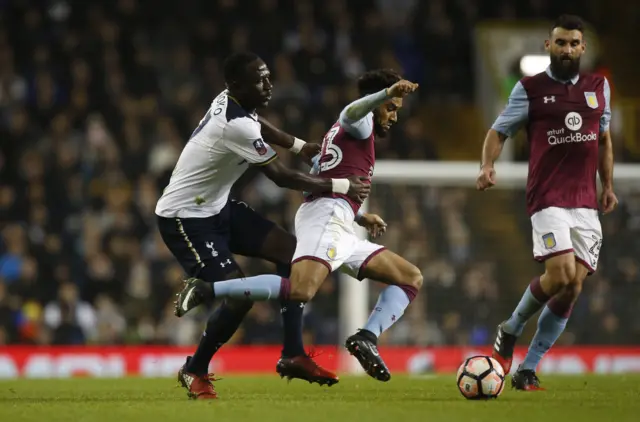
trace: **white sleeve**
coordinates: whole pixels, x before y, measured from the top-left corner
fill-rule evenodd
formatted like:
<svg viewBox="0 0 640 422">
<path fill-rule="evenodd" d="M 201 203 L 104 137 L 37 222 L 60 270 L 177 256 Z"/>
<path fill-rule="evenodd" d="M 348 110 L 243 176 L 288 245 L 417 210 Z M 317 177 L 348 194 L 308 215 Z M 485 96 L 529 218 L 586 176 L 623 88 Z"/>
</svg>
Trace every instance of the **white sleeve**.
<svg viewBox="0 0 640 422">
<path fill-rule="evenodd" d="M 243 118 L 237 118 L 229 121 L 224 129 L 223 136 L 224 142 L 227 148 L 252 165 L 263 165 L 267 164 L 277 157 L 277 153 L 263 140 L 260 130 L 260 123 L 247 117 Z"/>
<path fill-rule="evenodd" d="M 339 120 L 340 126 L 351 135 L 357 139 L 366 139 L 370 136 L 373 131 L 374 127 L 373 113 L 369 113 L 364 117 L 360 119 L 355 121 L 351 120 L 346 116 L 345 109 L 341 112 Z"/>
<path fill-rule="evenodd" d="M 339 121 L 342 128 L 357 139 L 367 139 L 371 134 L 374 127 L 373 115 L 372 111 L 377 107 L 389 99 L 386 89 L 360 98 L 346 106 L 340 114 Z"/>
</svg>

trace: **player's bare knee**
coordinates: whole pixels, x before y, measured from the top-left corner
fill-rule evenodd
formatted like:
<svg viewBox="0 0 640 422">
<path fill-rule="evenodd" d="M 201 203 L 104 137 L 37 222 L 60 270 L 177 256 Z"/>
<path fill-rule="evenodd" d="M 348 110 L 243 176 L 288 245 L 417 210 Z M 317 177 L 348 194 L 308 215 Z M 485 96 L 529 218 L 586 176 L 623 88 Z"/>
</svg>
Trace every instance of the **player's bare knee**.
<svg viewBox="0 0 640 422">
<path fill-rule="evenodd" d="M 304 289 L 296 291 L 291 293 L 290 300 L 297 301 L 305 303 L 309 302 L 314 297 L 315 291 L 311 290 L 313 289 Z"/>
<path fill-rule="evenodd" d="M 547 269 L 547 273 L 551 280 L 558 290 L 566 288 L 570 284 L 574 281 L 576 274 L 576 270 L 574 262 L 559 262 L 554 265 L 549 266 Z"/>
<path fill-rule="evenodd" d="M 291 285 L 289 299 L 297 301 L 306 302 L 310 301 L 314 296 L 322 283 L 328 275 L 329 271 L 324 264 L 311 260 L 304 259 L 293 264 L 291 269 L 290 284 Z"/>
<path fill-rule="evenodd" d="M 582 290 L 583 286 L 584 278 L 580 275 L 576 275 L 571 281 L 565 288 L 566 296 L 571 297 L 574 301 L 579 296 Z"/>
<path fill-rule="evenodd" d="M 305 302 L 310 301 L 314 296 L 323 280 L 319 280 L 315 275 L 309 275 L 295 271 L 292 274 L 290 280 L 291 288 L 289 296 L 290 300 Z"/>
<path fill-rule="evenodd" d="M 573 301 L 577 299 L 580 294 L 582 290 L 582 286 L 581 284 L 572 282 L 565 289 L 565 295 Z"/>
<path fill-rule="evenodd" d="M 291 289 L 289 299 L 295 301 L 305 302 L 309 302 L 314 296 L 317 289 L 314 282 L 305 282 L 301 281 L 295 282 L 291 279 Z"/>
<path fill-rule="evenodd" d="M 575 263 L 571 262 L 566 264 L 561 267 L 561 281 L 563 285 L 567 286 L 573 283 L 576 276 L 576 272 Z"/>
<path fill-rule="evenodd" d="M 405 272 L 403 279 L 403 284 L 410 286 L 414 288 L 419 291 L 421 289 L 423 282 L 423 276 L 420 270 L 415 266 L 411 265 Z"/>
</svg>

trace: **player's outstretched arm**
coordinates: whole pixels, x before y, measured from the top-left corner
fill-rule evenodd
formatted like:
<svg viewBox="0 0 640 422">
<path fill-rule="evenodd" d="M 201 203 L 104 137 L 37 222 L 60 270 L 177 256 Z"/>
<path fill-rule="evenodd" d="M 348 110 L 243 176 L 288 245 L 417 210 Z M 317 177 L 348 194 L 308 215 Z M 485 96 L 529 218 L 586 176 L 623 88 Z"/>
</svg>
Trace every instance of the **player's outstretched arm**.
<svg viewBox="0 0 640 422">
<path fill-rule="evenodd" d="M 405 80 L 400 80 L 390 87 L 373 94 L 365 96 L 353 102 L 346 107 L 341 117 L 345 118 L 353 122 L 364 118 L 367 114 L 371 112 L 390 98 L 399 97 L 403 97 L 414 91 L 418 88 L 418 84 Z"/>
<path fill-rule="evenodd" d="M 341 120 L 348 122 L 355 122 L 361 120 L 371 112 L 390 98 L 392 98 L 388 95 L 387 88 L 376 93 L 368 95 L 358 99 L 346 106 L 344 110 L 341 114 Z"/>
<path fill-rule="evenodd" d="M 363 202 L 369 194 L 370 190 L 370 186 L 366 177 L 353 176 L 347 179 L 333 179 L 321 178 L 292 169 L 285 166 L 278 160 L 274 160 L 265 165 L 260 167 L 265 175 L 280 187 L 295 190 L 319 194 L 320 193 L 331 192 L 345 194 L 351 198 L 359 202 Z"/>
<path fill-rule="evenodd" d="M 477 189 L 481 190 L 485 190 L 495 185 L 495 174 L 494 163 L 499 157 L 502 151 L 504 143 L 508 137 L 514 136 L 527 119 L 528 115 L 529 102 L 527 94 L 521 82 L 518 82 L 514 87 L 510 95 L 507 105 L 503 111 L 498 117 L 486 135 L 482 150 L 481 167 L 477 180 Z"/>
<path fill-rule="evenodd" d="M 308 164 L 311 164 L 311 159 L 321 152 L 321 145 L 316 143 L 308 143 L 281 130 L 259 115 L 258 119 L 261 124 L 261 133 L 264 139 L 268 144 L 275 145 L 285 148 L 296 154 L 300 155 Z"/>
</svg>

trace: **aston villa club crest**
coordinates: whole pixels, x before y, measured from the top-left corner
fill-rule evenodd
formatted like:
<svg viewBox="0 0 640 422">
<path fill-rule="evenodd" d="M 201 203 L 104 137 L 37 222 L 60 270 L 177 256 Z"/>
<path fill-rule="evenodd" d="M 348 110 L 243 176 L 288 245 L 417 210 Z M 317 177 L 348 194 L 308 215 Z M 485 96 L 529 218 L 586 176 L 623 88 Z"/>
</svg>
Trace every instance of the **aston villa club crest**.
<svg viewBox="0 0 640 422">
<path fill-rule="evenodd" d="M 547 233 L 542 236 L 542 238 L 544 245 L 546 249 L 552 249 L 557 245 L 555 237 L 553 233 Z"/>
<path fill-rule="evenodd" d="M 593 109 L 597 109 L 598 107 L 598 100 L 595 92 L 585 92 L 585 98 L 588 106 Z"/>
<path fill-rule="evenodd" d="M 335 245 L 331 245 L 327 250 L 326 255 L 327 253 L 327 257 L 331 260 L 333 260 L 335 259 L 337 255 L 337 251 Z"/>
</svg>

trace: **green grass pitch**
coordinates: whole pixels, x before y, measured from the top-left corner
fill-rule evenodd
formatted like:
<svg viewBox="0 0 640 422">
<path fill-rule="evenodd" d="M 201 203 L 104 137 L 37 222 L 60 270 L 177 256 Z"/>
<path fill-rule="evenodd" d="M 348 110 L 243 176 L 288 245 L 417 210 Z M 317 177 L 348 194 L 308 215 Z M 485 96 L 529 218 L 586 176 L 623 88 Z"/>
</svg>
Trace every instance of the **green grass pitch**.
<svg viewBox="0 0 640 422">
<path fill-rule="evenodd" d="M 513 391 L 507 386 L 500 399 L 483 402 L 465 400 L 456 389 L 454 376 L 422 377 L 395 376 L 389 383 L 383 383 L 364 377 L 346 377 L 333 387 L 321 387 L 296 380 L 289 383 L 275 376 L 233 376 L 215 383 L 220 399 L 213 401 L 190 401 L 174 379 L 85 379 L 0 381 L 0 421 L 12 422 L 35 421 L 94 422 L 111 421 L 122 422 L 201 421 L 276 422 L 291 421 L 302 422 L 375 421 L 394 422 L 420 421 L 431 422 L 484 421 L 535 422 L 603 422 L 640 421 L 640 376 L 542 376 L 547 391 L 526 393 Z"/>
</svg>

